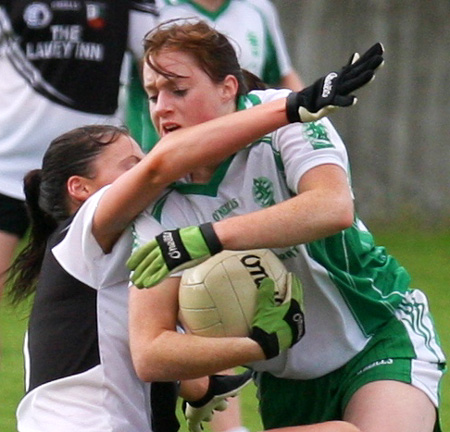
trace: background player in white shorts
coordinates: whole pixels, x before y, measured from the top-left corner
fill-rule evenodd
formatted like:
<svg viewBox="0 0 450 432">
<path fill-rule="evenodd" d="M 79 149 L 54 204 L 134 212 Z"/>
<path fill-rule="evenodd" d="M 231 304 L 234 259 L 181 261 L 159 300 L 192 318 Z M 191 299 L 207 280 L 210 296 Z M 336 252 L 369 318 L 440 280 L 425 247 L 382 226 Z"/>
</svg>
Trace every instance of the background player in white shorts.
<svg viewBox="0 0 450 432">
<path fill-rule="evenodd" d="M 260 343 L 264 353 L 256 353 L 250 344 L 243 345 L 243 341 L 203 338 L 171 332 L 175 318 L 179 278 L 170 278 L 150 290 L 132 290 L 130 302 L 130 333 L 132 352 L 139 375 L 146 379 L 167 379 L 180 373 L 186 378 L 239 364 L 250 364 L 257 374 L 263 421 L 266 428 L 317 423 L 338 419 L 348 421 L 366 432 L 391 431 L 420 432 L 438 430 L 439 383 L 445 369 L 445 357 L 440 347 L 424 293 L 409 288 L 410 277 L 405 269 L 381 247 L 375 245 L 371 234 L 354 212 L 347 155 L 344 144 L 329 121 L 324 119 L 312 123 L 289 125 L 264 136 L 219 165 L 202 165 L 171 187 L 171 192 L 136 221 L 136 233 L 141 245 L 153 237 L 155 219 L 169 227 L 205 223 L 201 228 L 191 227 L 163 233 L 135 254 L 130 263 L 133 270 L 143 255 L 148 257 L 132 279 L 140 287 L 154 285 L 170 272 L 194 264 L 223 249 L 273 248 L 289 270 L 298 276 L 303 283 L 305 312 L 305 336 L 291 348 L 281 353 L 269 344 Z M 144 75 L 153 120 L 163 137 L 178 128 L 188 127 L 230 111 L 239 110 L 276 100 L 289 94 L 284 90 L 268 90 L 240 94 L 237 77 L 230 68 L 227 76 L 213 61 L 220 48 L 212 42 L 220 37 L 193 25 L 190 34 L 188 27 L 157 29 L 147 36 Z M 326 77 L 318 95 L 323 98 L 331 94 L 340 75 L 334 73 Z M 158 305 L 167 305 L 156 314 L 148 313 Z M 183 346 L 182 350 L 171 350 L 172 345 Z M 162 362 L 169 367 L 162 370 L 157 364 Z M 290 95 L 287 101 L 295 101 L 298 97 Z M 205 41 L 197 36 L 203 31 Z"/>
</svg>

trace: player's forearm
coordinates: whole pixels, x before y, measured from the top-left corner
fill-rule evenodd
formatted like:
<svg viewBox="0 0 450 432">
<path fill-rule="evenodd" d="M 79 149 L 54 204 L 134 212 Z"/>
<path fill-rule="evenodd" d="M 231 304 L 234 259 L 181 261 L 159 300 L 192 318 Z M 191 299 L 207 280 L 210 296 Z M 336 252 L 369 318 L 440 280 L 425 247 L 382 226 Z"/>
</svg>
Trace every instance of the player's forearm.
<svg viewBox="0 0 450 432">
<path fill-rule="evenodd" d="M 173 181 L 195 169 L 199 166 L 206 166 L 219 163 L 228 157 L 260 137 L 281 127 L 288 124 L 286 113 L 286 98 L 281 98 L 249 109 L 228 114 L 195 126 L 175 131 L 162 138 L 152 152 L 152 157 L 157 160 L 157 164 L 149 162 L 151 166 L 155 165 L 155 171 L 163 162 L 171 166 L 166 169 L 159 169 L 165 181 Z"/>
<path fill-rule="evenodd" d="M 144 381 L 163 381 L 192 379 L 214 374 L 226 369 L 256 361 L 263 360 L 265 356 L 260 346 L 254 341 L 249 338 L 209 338 L 191 335 L 181 334 L 171 331 L 165 331 L 151 342 L 143 345 L 140 350 L 137 346 L 132 347 L 132 356 L 135 369 L 140 379 Z"/>
<path fill-rule="evenodd" d="M 295 197 L 260 211 L 222 220 L 213 224 L 214 229 L 224 249 L 239 250 L 258 248 L 270 248 L 287 247 L 311 242 L 334 234 L 351 226 L 353 219 L 353 203 L 347 181 L 342 169 L 336 166 L 323 166 L 315 168 L 316 174 L 320 175 L 322 184 L 328 185 L 304 191 Z"/>
<path fill-rule="evenodd" d="M 163 138 L 153 150 L 138 164 L 115 181 L 106 193 L 97 210 L 94 221 L 94 235 L 104 250 L 109 251 L 128 224 L 156 198 L 168 184 L 186 175 L 196 167 L 219 163 L 258 138 L 288 123 L 286 115 L 286 98 L 283 98 L 246 110 L 229 114 L 189 128 L 185 128 L 172 132 Z"/>
</svg>

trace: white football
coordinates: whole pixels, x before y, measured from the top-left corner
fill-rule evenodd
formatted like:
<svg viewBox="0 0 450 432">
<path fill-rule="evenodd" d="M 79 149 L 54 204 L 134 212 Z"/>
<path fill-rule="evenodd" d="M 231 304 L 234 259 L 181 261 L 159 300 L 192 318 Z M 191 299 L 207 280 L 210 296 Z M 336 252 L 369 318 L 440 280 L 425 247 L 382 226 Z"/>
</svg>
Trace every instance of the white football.
<svg viewBox="0 0 450 432">
<path fill-rule="evenodd" d="M 181 279 L 179 295 L 180 318 L 187 330 L 196 335 L 212 337 L 237 336 L 248 336 L 250 332 L 255 309 L 257 289 L 261 281 L 266 277 L 272 278 L 275 282 L 275 301 L 281 304 L 285 295 L 287 272 L 286 268 L 276 255 L 269 248 L 243 251 L 224 251 L 212 257 L 195 267 L 185 270 Z"/>
</svg>

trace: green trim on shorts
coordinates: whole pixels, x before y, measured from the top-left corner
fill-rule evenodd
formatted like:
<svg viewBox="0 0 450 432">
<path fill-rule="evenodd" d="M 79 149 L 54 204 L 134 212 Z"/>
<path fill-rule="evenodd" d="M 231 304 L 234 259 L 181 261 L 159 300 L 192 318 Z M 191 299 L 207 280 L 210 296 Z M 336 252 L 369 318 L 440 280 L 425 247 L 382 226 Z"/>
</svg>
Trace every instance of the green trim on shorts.
<svg viewBox="0 0 450 432">
<path fill-rule="evenodd" d="M 309 380 L 299 380 L 278 378 L 267 372 L 257 373 L 256 378 L 262 421 L 265 429 L 310 424 L 334 420 L 342 420 L 346 406 L 356 391 L 366 384 L 381 380 L 393 380 L 412 384 L 412 361 L 416 356 L 412 345 L 406 330 L 401 322 L 394 318 L 380 330 L 371 340 L 364 350 L 341 368 L 322 377 Z M 442 432 L 438 421 L 437 421 L 434 432 Z"/>
</svg>

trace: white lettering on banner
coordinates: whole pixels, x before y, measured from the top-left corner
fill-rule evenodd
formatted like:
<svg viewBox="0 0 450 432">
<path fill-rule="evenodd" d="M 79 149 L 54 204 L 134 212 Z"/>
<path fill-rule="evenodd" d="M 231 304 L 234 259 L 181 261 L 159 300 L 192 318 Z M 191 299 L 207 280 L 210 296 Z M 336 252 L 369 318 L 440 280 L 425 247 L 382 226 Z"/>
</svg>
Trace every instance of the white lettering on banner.
<svg viewBox="0 0 450 432">
<path fill-rule="evenodd" d="M 31 60 L 52 59 L 67 59 L 72 57 L 75 45 L 71 42 L 38 42 L 35 44 L 31 43 L 27 43 L 26 48 L 26 55 L 27 59 Z"/>
<path fill-rule="evenodd" d="M 67 1 L 61 0 L 59 1 L 53 1 L 51 4 L 52 9 L 55 10 L 72 10 L 76 11 L 81 9 L 81 2 L 75 1 Z"/>
<path fill-rule="evenodd" d="M 82 39 L 83 28 L 79 25 L 52 25 L 50 28 L 52 35 L 52 41 L 65 41 L 80 42 Z"/>
<path fill-rule="evenodd" d="M 92 43 L 85 42 L 77 45 L 75 57 L 78 59 L 85 60 L 97 61 L 98 62 L 103 60 L 104 54 L 104 49 L 103 45 Z"/>
<path fill-rule="evenodd" d="M 85 60 L 99 62 L 103 61 L 104 55 L 104 49 L 103 45 L 95 43 L 85 42 L 78 43 L 57 41 L 53 41 L 47 42 L 28 43 L 26 46 L 26 56 L 28 60 L 59 59 L 68 59 L 72 58 L 80 60 Z"/>
</svg>

